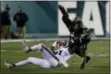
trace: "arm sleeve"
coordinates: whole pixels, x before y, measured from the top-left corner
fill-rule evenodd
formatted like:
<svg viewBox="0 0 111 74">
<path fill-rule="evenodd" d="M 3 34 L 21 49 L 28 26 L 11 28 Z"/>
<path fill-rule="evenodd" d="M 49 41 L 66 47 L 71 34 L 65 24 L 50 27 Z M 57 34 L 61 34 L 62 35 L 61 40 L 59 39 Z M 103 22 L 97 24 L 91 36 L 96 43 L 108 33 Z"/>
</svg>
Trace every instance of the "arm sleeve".
<svg viewBox="0 0 111 74">
<path fill-rule="evenodd" d="M 66 11 L 62 5 L 59 5 L 59 8 L 61 12 L 63 15 L 67 15 L 68 16 L 67 12 Z"/>
<path fill-rule="evenodd" d="M 62 19 L 66 26 L 67 26 L 68 30 L 72 24 L 72 22 L 69 18 L 68 16 L 64 15 L 63 15 Z"/>
<path fill-rule="evenodd" d="M 69 18 L 69 16 L 63 6 L 59 5 L 59 8 L 61 12 L 63 15 L 62 19 L 63 21 L 66 25 L 69 30 L 70 25 L 72 25 L 72 22 Z"/>
</svg>

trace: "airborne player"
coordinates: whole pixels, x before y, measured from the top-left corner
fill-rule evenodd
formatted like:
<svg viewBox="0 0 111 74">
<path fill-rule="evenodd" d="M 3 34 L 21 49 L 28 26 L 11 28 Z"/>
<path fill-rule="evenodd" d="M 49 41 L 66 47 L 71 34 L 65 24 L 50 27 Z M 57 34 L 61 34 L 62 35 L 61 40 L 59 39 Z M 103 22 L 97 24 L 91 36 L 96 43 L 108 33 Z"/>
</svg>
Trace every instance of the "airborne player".
<svg viewBox="0 0 111 74">
<path fill-rule="evenodd" d="M 85 65 L 85 63 L 87 63 L 90 59 L 90 57 L 86 55 L 87 46 L 90 41 L 90 31 L 84 26 L 82 21 L 80 17 L 78 16 L 77 15 L 73 21 L 72 22 L 69 18 L 69 16 L 66 11 L 62 5 L 59 5 L 59 8 L 62 14 L 63 14 L 62 19 L 65 24 L 69 30 L 70 32 L 69 39 L 69 43 L 68 48 L 69 46 L 69 51 L 71 54 L 75 53 L 81 57 L 85 58 L 84 59 L 82 63 L 80 68 L 83 69 L 84 69 Z"/>
</svg>

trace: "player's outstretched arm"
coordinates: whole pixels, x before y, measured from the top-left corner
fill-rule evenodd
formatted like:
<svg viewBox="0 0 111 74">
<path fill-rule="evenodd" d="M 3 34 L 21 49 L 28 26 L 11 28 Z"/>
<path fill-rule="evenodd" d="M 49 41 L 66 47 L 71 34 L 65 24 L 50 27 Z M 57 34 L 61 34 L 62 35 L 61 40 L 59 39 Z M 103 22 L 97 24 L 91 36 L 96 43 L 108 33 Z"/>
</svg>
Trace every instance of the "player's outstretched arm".
<svg viewBox="0 0 111 74">
<path fill-rule="evenodd" d="M 62 5 L 59 5 L 59 8 L 62 14 L 66 16 L 68 16 L 68 15 L 65 9 Z"/>
<path fill-rule="evenodd" d="M 65 24 L 69 30 L 70 31 L 69 27 L 71 26 L 73 22 L 69 19 L 69 16 L 65 9 L 62 5 L 59 5 L 59 8 L 62 14 L 63 14 L 62 19 Z"/>
</svg>

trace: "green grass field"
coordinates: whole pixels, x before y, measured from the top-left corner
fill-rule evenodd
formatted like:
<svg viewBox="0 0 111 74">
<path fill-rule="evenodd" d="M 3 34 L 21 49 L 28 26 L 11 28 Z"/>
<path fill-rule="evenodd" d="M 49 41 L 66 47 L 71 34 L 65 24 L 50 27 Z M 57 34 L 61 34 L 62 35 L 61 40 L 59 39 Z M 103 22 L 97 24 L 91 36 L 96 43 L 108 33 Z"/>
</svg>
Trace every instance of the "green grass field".
<svg viewBox="0 0 111 74">
<path fill-rule="evenodd" d="M 89 44 L 88 49 L 88 53 L 91 57 L 91 59 L 89 63 L 87 64 L 86 65 L 85 69 L 83 70 L 80 69 L 81 58 L 77 56 L 72 57 L 71 60 L 68 61 L 69 65 L 69 67 L 67 68 L 61 68 L 57 67 L 59 68 L 44 69 L 40 68 L 37 66 L 30 64 L 26 66 L 22 67 L 18 67 L 10 69 L 6 68 L 4 65 L 4 61 L 6 60 L 14 62 L 19 62 L 17 61 L 23 60 L 29 57 L 42 57 L 40 53 L 38 52 L 32 52 L 27 54 L 23 52 L 22 44 L 20 43 L 2 43 L 1 46 L 1 74 L 32 74 L 45 73 L 43 74 L 48 73 L 70 73 L 79 74 L 77 73 L 86 74 L 109 74 L 110 72 L 110 57 L 109 52 L 110 54 L 109 45 L 109 41 L 93 41 Z M 53 41 L 42 41 L 41 43 L 45 44 L 46 46 L 50 47 L 50 46 L 52 42 Z M 26 44 L 32 45 L 34 45 L 40 42 L 30 42 Z"/>
</svg>

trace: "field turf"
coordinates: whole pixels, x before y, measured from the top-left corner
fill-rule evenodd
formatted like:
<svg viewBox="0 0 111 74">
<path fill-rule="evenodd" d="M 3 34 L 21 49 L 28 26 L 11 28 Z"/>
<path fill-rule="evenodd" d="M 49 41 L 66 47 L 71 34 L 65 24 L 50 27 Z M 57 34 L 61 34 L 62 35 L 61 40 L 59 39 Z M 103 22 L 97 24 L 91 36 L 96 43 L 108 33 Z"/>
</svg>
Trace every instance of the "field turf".
<svg viewBox="0 0 111 74">
<path fill-rule="evenodd" d="M 109 52 L 110 54 L 109 45 L 109 41 L 105 40 L 107 41 L 93 41 L 89 44 L 88 49 L 88 55 L 92 56 L 91 57 L 91 59 L 89 63 L 87 64 L 86 65 L 85 69 L 83 70 L 80 69 L 81 58 L 76 55 L 73 57 L 68 61 L 69 65 L 69 67 L 67 68 L 62 68 L 56 67 L 58 68 L 45 69 L 39 68 L 39 67 L 32 64 L 26 65 L 28 66 L 21 67 L 11 68 L 13 69 L 8 69 L 8 68 L 4 66 L 4 61 L 8 60 L 9 61 L 13 62 L 17 62 L 21 60 L 27 59 L 29 57 L 36 57 L 40 58 L 42 57 L 40 53 L 41 52 L 31 52 L 27 54 L 23 52 L 22 43 L 18 42 L 19 43 L 12 42 L 14 43 L 1 43 L 1 72 L 0 74 L 37 74 L 41 73 L 45 74 L 46 73 L 50 74 L 57 73 L 65 73 L 70 74 L 68 73 L 79 74 L 109 74 L 110 72 L 110 57 Z M 50 46 L 53 41 L 42 41 L 41 43 L 45 44 L 46 46 L 50 47 Z M 34 45 L 40 43 L 38 42 L 29 42 L 26 44 L 30 45 Z"/>
</svg>

